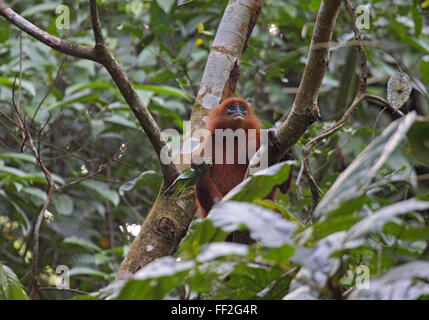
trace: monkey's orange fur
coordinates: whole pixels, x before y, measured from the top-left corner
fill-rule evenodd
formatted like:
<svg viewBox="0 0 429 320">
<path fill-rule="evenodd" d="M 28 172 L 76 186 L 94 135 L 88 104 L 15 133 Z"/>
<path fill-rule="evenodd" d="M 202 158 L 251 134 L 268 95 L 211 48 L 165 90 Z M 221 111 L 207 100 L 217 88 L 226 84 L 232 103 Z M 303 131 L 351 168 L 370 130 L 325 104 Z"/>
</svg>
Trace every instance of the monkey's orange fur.
<svg viewBox="0 0 429 320">
<path fill-rule="evenodd" d="M 246 155 L 246 163 L 238 164 L 238 155 L 242 146 L 239 145 L 238 141 L 234 140 L 234 164 L 226 164 L 227 151 L 225 144 L 223 147 L 223 163 L 219 164 L 214 162 L 215 156 L 215 129 L 229 129 L 236 130 L 241 128 L 245 130 L 246 134 L 246 146 L 249 145 L 249 138 L 248 129 L 255 129 L 256 134 L 253 136 L 257 140 L 250 142 L 256 144 L 256 150 L 259 149 L 260 143 L 259 139 L 260 135 L 261 123 L 249 105 L 243 99 L 237 98 L 228 98 L 209 112 L 208 124 L 208 128 L 210 135 L 205 146 L 209 143 L 213 145 L 211 157 L 213 160 L 213 164 L 205 175 L 201 177 L 196 187 L 197 202 L 201 216 L 205 218 L 216 200 L 222 199 L 222 197 L 243 180 L 249 163 L 249 156 Z M 239 103 L 245 106 L 247 110 L 247 114 L 242 121 L 234 121 L 227 113 L 228 106 L 234 103 Z M 205 154 L 203 149 L 201 155 Z"/>
</svg>

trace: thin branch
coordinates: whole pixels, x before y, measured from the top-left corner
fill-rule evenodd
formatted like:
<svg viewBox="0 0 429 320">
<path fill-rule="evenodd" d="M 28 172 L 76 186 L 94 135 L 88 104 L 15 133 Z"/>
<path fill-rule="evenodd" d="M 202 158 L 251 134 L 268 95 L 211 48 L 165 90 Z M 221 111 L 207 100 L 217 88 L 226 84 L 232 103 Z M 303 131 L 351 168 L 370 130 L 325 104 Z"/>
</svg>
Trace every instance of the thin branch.
<svg viewBox="0 0 429 320">
<path fill-rule="evenodd" d="M 388 110 L 397 118 L 400 118 L 404 116 L 404 113 L 399 110 L 400 109 L 395 109 L 387 100 L 379 96 L 371 94 L 366 93 L 365 96 L 365 98 L 375 100 L 381 102 L 386 108 Z"/>
<path fill-rule="evenodd" d="M 101 28 L 101 25 L 99 17 L 97 4 L 97 0 L 90 0 L 90 2 L 91 22 L 95 40 L 96 42 L 96 46 L 99 45 L 104 45 L 104 40 Z"/>
<path fill-rule="evenodd" d="M 104 42 L 101 30 L 101 24 L 99 18 L 96 0 L 91 0 L 90 5 L 91 19 L 94 35 L 96 39 L 96 49 L 98 60 L 106 69 L 109 73 L 137 119 L 151 142 L 159 158 L 162 172 L 166 185 L 170 185 L 180 173 L 174 163 L 164 164 L 161 160 L 161 151 L 169 148 L 165 140 L 162 136 L 161 131 L 151 114 L 140 98 L 121 66 L 117 62 Z"/>
<path fill-rule="evenodd" d="M 143 103 L 134 88 L 132 84 L 105 44 L 103 39 L 100 20 L 98 14 L 96 0 L 90 0 L 91 21 L 96 43 L 96 47 L 91 47 L 79 45 L 55 37 L 40 29 L 8 7 L 4 2 L 0 0 L 0 14 L 19 28 L 43 43 L 60 52 L 73 56 L 98 62 L 104 66 L 109 73 L 148 137 L 158 156 L 166 185 L 169 185 L 180 173 L 174 163 L 163 164 L 160 158 L 161 152 L 164 148 L 168 149 L 168 145 L 162 136 L 161 131 L 147 108 Z"/>
<path fill-rule="evenodd" d="M 38 105 L 31 119 L 29 128 L 31 129 L 35 118 L 40 108 L 49 95 L 51 91 L 54 87 L 60 78 L 62 74 L 62 69 L 65 61 L 65 57 L 64 57 L 61 62 L 55 78 L 51 83 L 48 88 L 48 89 Z"/>
<path fill-rule="evenodd" d="M 300 85 L 291 111 L 286 119 L 277 130 L 279 141 L 284 154 L 286 153 L 298 140 L 305 132 L 320 116 L 319 109 L 317 105 L 317 98 L 329 60 L 329 45 L 331 41 L 337 16 L 343 0 L 323 0 L 318 13 L 313 33 L 308 59 Z M 281 158 L 283 154 L 279 154 L 277 158 Z"/>
<path fill-rule="evenodd" d="M 69 288 L 65 288 L 49 287 L 40 287 L 39 290 L 46 291 L 50 290 L 61 291 L 66 291 L 78 294 L 82 294 L 89 295 L 89 293 L 78 289 Z"/>
<path fill-rule="evenodd" d="M 367 64 L 367 56 L 361 42 L 361 35 L 356 23 L 356 16 L 354 8 L 349 0 L 344 0 L 345 5 L 351 17 L 356 42 L 359 53 L 361 67 L 360 70 L 359 85 L 358 90 L 353 101 L 348 109 L 341 118 L 331 127 L 325 130 L 309 141 L 302 151 L 304 168 L 306 173 L 312 194 L 312 205 L 307 215 L 306 222 L 311 223 L 313 213 L 319 201 L 321 191 L 316 182 L 312 173 L 309 162 L 309 155 L 312 149 L 317 143 L 326 138 L 344 126 L 346 122 L 350 117 L 360 103 L 367 98 L 373 99 L 384 103 L 391 112 L 397 116 L 403 116 L 403 113 L 393 108 L 388 101 L 378 96 L 365 93 L 367 84 L 367 77 L 368 73 Z"/>
<path fill-rule="evenodd" d="M 368 72 L 367 69 L 367 60 L 366 53 L 363 47 L 359 43 L 358 48 L 361 65 L 358 90 L 352 103 L 344 115 L 332 127 L 325 130 L 312 139 L 307 144 L 302 150 L 303 162 L 305 170 L 312 194 L 312 204 L 307 214 L 306 221 L 308 223 L 312 222 L 313 213 L 319 201 L 321 190 L 318 186 L 313 176 L 309 162 L 309 155 L 312 149 L 318 142 L 332 134 L 342 127 L 349 118 L 359 104 L 361 103 L 365 96 L 367 77 Z M 356 15 L 354 9 L 349 0 L 344 0 L 345 5 L 351 17 L 355 40 L 360 41 L 361 37 L 360 31 L 356 24 Z"/>
</svg>

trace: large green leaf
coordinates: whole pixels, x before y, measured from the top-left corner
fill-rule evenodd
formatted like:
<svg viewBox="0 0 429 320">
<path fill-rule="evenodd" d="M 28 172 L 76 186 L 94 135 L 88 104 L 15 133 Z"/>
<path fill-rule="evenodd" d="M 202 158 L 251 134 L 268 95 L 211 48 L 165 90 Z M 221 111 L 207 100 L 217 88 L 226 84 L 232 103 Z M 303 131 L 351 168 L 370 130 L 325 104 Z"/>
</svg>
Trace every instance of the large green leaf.
<svg viewBox="0 0 429 320">
<path fill-rule="evenodd" d="M 390 221 L 397 216 L 406 213 L 420 210 L 424 210 L 429 208 L 429 201 L 423 201 L 412 198 L 407 200 L 401 201 L 397 203 L 384 207 L 358 222 L 348 231 L 344 239 L 344 243 L 348 242 L 352 243 L 352 242 L 363 238 L 373 233 L 380 232 L 386 223 Z"/>
<path fill-rule="evenodd" d="M 84 248 L 92 252 L 102 252 L 102 249 L 90 241 L 79 237 L 73 236 L 72 236 L 64 239 L 63 242 L 67 244 L 73 244 Z"/>
<path fill-rule="evenodd" d="M 250 202 L 257 199 L 262 199 L 270 193 L 274 186 L 279 185 L 286 181 L 288 179 L 292 165 L 297 164 L 293 160 L 279 163 L 257 172 L 252 176 L 246 179 L 241 183 L 232 189 L 228 194 L 224 196 L 223 200 L 245 201 Z"/>
<path fill-rule="evenodd" d="M 383 165 L 391 154 L 406 136 L 408 131 L 417 118 L 416 112 L 411 112 L 404 117 L 393 122 L 384 130 L 382 134 L 367 146 L 361 153 L 336 180 L 335 182 L 317 206 L 314 213 L 314 218 L 320 218 L 330 211 L 336 208 L 342 201 L 354 198 L 362 194 L 375 176 L 377 172 Z"/>
<path fill-rule="evenodd" d="M 86 180 L 86 181 L 81 182 L 82 185 L 97 192 L 99 195 L 108 200 L 112 202 L 115 206 L 119 204 L 120 199 L 117 191 L 113 190 L 110 189 L 107 184 L 101 182 L 95 181 Z"/>
<path fill-rule="evenodd" d="M 218 227 L 227 232 L 238 230 L 244 225 L 249 231 L 251 238 L 260 241 L 262 245 L 269 247 L 278 247 L 288 243 L 297 228 L 297 224 L 286 220 L 276 213 L 257 205 L 242 202 L 232 201 L 221 202 L 215 205 L 210 212 L 208 217 L 216 227 Z"/>
<path fill-rule="evenodd" d="M 350 295 L 349 299 L 354 300 L 358 299 L 383 300 L 406 300 L 417 299 L 424 295 L 429 295 L 429 261 L 412 261 L 393 268 L 388 271 L 382 276 L 370 279 L 370 288 L 363 290 L 356 290 Z"/>
<path fill-rule="evenodd" d="M 23 289 L 23 287 L 18 278 L 11 268 L 5 265 L 0 262 L 0 300 L 28 300 L 27 295 Z"/>
<path fill-rule="evenodd" d="M 171 9 L 176 2 L 176 0 L 156 0 L 156 1 L 163 11 L 167 14 L 168 14 Z"/>
<path fill-rule="evenodd" d="M 191 101 L 190 97 L 189 97 L 181 90 L 177 88 L 165 85 L 146 85 L 136 84 L 135 87 L 136 89 L 149 91 L 160 94 L 164 94 L 168 95 L 182 98 L 188 101 Z"/>
<path fill-rule="evenodd" d="M 31 6 L 27 9 L 21 12 L 20 15 L 23 17 L 28 17 L 34 14 L 45 12 L 43 11 L 55 12 L 55 9 L 62 3 L 60 2 L 43 2 L 43 3 L 36 5 Z"/>
<path fill-rule="evenodd" d="M 407 134 L 409 143 L 409 153 L 420 163 L 429 168 L 429 120 L 422 120 L 420 121 L 416 121 L 410 129 Z"/>
</svg>

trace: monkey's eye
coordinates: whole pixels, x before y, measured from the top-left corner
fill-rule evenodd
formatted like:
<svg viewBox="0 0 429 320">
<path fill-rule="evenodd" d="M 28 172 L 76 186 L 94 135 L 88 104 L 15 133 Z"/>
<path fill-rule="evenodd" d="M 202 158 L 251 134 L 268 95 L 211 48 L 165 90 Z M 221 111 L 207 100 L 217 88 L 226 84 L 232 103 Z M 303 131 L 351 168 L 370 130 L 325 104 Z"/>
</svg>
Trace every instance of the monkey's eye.
<svg viewBox="0 0 429 320">
<path fill-rule="evenodd" d="M 235 106 L 233 105 L 229 105 L 228 108 L 228 110 L 232 111 L 235 110 Z"/>
<path fill-rule="evenodd" d="M 240 108 L 241 111 L 246 111 L 246 107 L 241 105 Z"/>
</svg>

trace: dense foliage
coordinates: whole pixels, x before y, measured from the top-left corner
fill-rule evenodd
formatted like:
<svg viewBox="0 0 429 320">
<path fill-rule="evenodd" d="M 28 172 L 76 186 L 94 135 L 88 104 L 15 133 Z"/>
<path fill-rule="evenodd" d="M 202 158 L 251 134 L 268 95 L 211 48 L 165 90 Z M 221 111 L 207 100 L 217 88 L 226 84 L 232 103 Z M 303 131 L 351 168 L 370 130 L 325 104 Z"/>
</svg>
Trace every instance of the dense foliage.
<svg viewBox="0 0 429 320">
<path fill-rule="evenodd" d="M 377 102 L 365 100 L 343 128 L 314 147 L 309 160 L 323 194 L 312 225 L 303 224 L 313 198 L 304 175 L 298 176 L 302 147 L 319 132 L 340 118 L 351 102 L 357 87 L 359 63 L 356 47 L 346 44 L 354 36 L 349 16 L 343 6 L 337 21 L 331 58 L 318 101 L 322 117 L 294 148 L 295 161 L 274 165 L 240 185 L 213 209 L 208 220 L 195 219 L 175 256 L 158 259 L 136 274 L 135 279 L 111 284 L 127 249 L 154 201 L 162 180 L 155 152 L 107 72 L 94 62 L 63 56 L 0 19 L 0 200 L 0 299 L 27 298 L 33 258 L 33 227 L 40 209 L 47 196 L 47 182 L 30 148 L 23 143 L 21 133 L 13 123 L 17 119 L 12 100 L 17 100 L 25 122 L 30 127 L 44 163 L 54 175 L 58 190 L 45 214 L 40 234 L 39 273 L 44 298 L 89 298 L 88 292 L 99 298 L 144 299 L 180 298 L 227 299 L 335 298 L 416 299 L 429 297 L 429 123 L 423 119 L 429 116 L 429 54 L 428 1 L 370 0 L 370 28 L 361 30 L 368 58 L 368 92 L 387 97 L 387 80 L 399 70 L 409 75 L 413 88 L 411 95 L 401 109 L 407 115 L 397 120 Z M 100 15 L 107 42 L 161 128 L 182 128 L 183 121 L 188 120 L 212 41 L 227 1 L 195 1 L 182 5 L 173 0 L 100 1 Z M 267 128 L 272 127 L 289 113 L 303 71 L 320 0 L 267 0 L 242 59 L 236 93 L 251 102 Z M 14 10 L 51 34 L 83 44 L 94 44 L 90 25 L 88 0 L 59 1 L 14 1 Z M 264 200 L 265 192 L 288 176 L 293 163 L 295 179 L 290 194 L 280 196 L 276 202 Z M 246 228 L 255 241 L 252 245 L 224 242 L 229 232 Z M 70 6 L 70 29 L 57 29 L 55 9 L 61 4 Z M 60 264 L 70 268 L 70 290 L 54 290 Z M 20 64 L 22 68 L 21 88 L 18 92 Z M 369 280 L 370 290 L 359 287 Z M 367 3 L 354 1 L 354 5 Z"/>
</svg>

